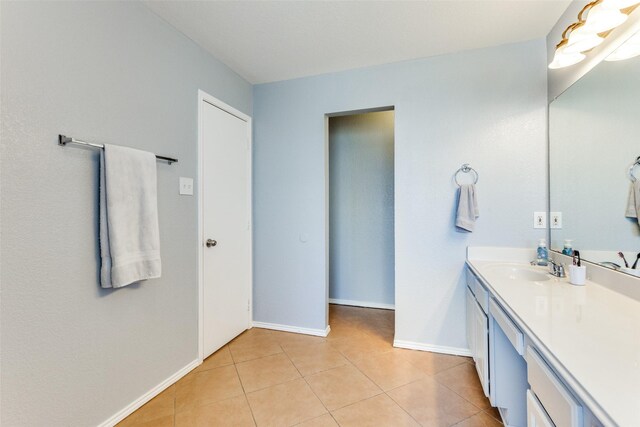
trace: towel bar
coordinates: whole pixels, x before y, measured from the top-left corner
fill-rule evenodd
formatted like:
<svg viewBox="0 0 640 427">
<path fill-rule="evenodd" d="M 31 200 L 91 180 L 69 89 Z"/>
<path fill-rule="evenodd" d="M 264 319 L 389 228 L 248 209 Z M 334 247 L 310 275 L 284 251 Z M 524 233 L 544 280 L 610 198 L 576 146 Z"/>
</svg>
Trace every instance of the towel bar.
<svg viewBox="0 0 640 427">
<path fill-rule="evenodd" d="M 58 145 L 63 146 L 70 143 L 87 146 L 95 148 L 104 149 L 104 145 L 95 143 L 87 142 L 75 139 L 71 137 L 68 137 L 64 135 L 59 135 Z M 155 155 L 157 160 L 166 161 L 170 164 L 178 162 L 178 159 L 173 158 L 159 155 Z"/>
</svg>

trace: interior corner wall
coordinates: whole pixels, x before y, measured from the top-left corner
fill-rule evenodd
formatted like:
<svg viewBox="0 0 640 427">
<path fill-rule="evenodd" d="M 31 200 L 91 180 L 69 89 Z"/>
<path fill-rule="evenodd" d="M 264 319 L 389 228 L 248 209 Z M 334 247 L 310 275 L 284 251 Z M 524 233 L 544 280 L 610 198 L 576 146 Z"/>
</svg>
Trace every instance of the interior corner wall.
<svg viewBox="0 0 640 427">
<path fill-rule="evenodd" d="M 329 167 L 330 197 L 329 206 L 330 216 L 329 227 L 330 256 L 329 299 L 354 302 L 367 306 L 392 306 L 394 302 L 394 146 L 394 111 L 381 111 L 361 114 L 343 115 L 329 118 Z"/>
<path fill-rule="evenodd" d="M 325 114 L 334 112 L 353 111 L 385 106 L 395 106 L 395 277 L 396 339 L 444 348 L 465 349 L 464 268 L 466 245 L 485 245 L 531 247 L 546 233 L 532 228 L 532 212 L 547 209 L 546 78 L 546 46 L 544 38 L 533 41 L 255 86 L 254 94 L 254 320 L 317 329 L 326 328 L 326 221 Z M 480 215 L 474 234 L 460 233 L 453 228 L 457 189 L 452 176 L 462 163 L 470 163 L 479 173 L 478 187 Z"/>
<path fill-rule="evenodd" d="M 197 177 L 197 90 L 204 90 L 247 114 L 252 114 L 252 86 L 138 2 L 1 2 L 1 15 L 1 192 L 1 341 L 1 426 L 93 426 L 104 422 L 198 357 L 197 198 L 177 195 L 179 176 Z M 158 198 L 163 277 L 117 290 L 102 290 L 99 285 L 98 214 L 98 153 L 94 150 L 56 145 L 59 133 L 90 141 L 125 145 L 179 158 L 176 164 L 158 163 Z"/>
</svg>

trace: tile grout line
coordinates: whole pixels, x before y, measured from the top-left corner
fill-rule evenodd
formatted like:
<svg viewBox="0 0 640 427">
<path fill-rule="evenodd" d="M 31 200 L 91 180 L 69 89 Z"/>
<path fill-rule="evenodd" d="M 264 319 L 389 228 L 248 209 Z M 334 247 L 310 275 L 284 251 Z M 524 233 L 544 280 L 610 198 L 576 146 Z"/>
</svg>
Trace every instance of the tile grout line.
<svg viewBox="0 0 640 427">
<path fill-rule="evenodd" d="M 245 363 L 254 361 L 278 355 L 284 353 L 284 351 L 281 346 L 280 344 L 276 344 L 281 348 L 282 351 L 276 353 L 265 355 L 250 359 L 236 362 L 234 358 L 234 364 L 243 364 Z"/>
<path fill-rule="evenodd" d="M 258 425 L 253 412 L 253 408 L 252 408 L 248 398 L 247 393 L 245 389 L 235 363 L 233 365 L 235 370 L 243 392 L 243 395 L 248 406 L 255 426 L 257 426 Z"/>
<path fill-rule="evenodd" d="M 445 384 L 442 383 L 436 379 L 436 375 L 433 375 L 434 379 L 437 383 L 446 388 L 455 394 L 463 399 L 470 404 L 475 407 L 480 411 L 478 412 L 482 412 L 490 408 L 481 408 L 471 401 L 466 397 Z M 444 372 L 459 366 L 461 365 L 456 365 L 456 366 L 446 369 L 440 372 Z M 484 397 L 484 393 L 483 391 L 483 395 Z"/>
<path fill-rule="evenodd" d="M 482 412 L 486 413 L 492 418 L 498 421 L 502 424 L 504 424 L 503 423 L 502 419 L 495 416 L 488 412 L 490 408 L 488 408 L 482 411 Z M 491 408 L 493 408 L 492 406 Z"/>
<path fill-rule="evenodd" d="M 315 392 L 307 380 L 301 373 L 298 368 L 290 357 L 283 348 L 284 353 L 296 370 L 307 386 L 316 398 L 322 405 L 326 411 L 326 413 L 332 414 L 331 413 L 328 409 L 324 403 Z M 301 422 L 296 424 L 296 425 L 306 421 L 314 419 L 315 418 L 310 418 L 302 421 Z M 320 415 L 321 416 L 325 414 Z M 319 417 L 314 417 L 317 418 Z"/>
<path fill-rule="evenodd" d="M 384 394 L 389 398 L 403 411 L 419 425 L 422 425 L 392 398 L 388 395 L 386 391 L 364 372 L 352 361 L 343 354 L 343 355 L 354 368 L 362 375 L 366 378 L 380 390 L 380 393 L 377 394 L 368 398 L 362 399 L 357 402 L 347 405 L 335 410 L 339 410 L 347 407 Z M 385 353 L 393 351 L 393 347 L 391 350 L 380 352 L 381 353 L 370 354 L 360 359 L 363 359 L 367 357 Z"/>
<path fill-rule="evenodd" d="M 391 396 L 386 392 L 383 393 L 392 401 L 402 410 L 412 419 L 418 424 L 418 425 L 423 426 L 423 424 L 419 422 L 416 418 L 414 418 L 412 414 L 411 414 L 403 407 L 396 401 L 394 400 L 392 396 Z"/>
<path fill-rule="evenodd" d="M 388 394 L 388 392 L 404 386 L 421 380 L 422 378 L 397 387 L 393 388 L 389 390 L 385 390 L 370 378 L 356 366 L 355 366 L 357 370 L 361 373 L 371 381 L 378 387 L 379 387 L 382 392 L 381 394 L 383 394 L 387 396 L 392 401 L 403 411 L 412 419 L 419 425 L 422 426 L 422 424 L 416 419 L 403 407 Z"/>
</svg>

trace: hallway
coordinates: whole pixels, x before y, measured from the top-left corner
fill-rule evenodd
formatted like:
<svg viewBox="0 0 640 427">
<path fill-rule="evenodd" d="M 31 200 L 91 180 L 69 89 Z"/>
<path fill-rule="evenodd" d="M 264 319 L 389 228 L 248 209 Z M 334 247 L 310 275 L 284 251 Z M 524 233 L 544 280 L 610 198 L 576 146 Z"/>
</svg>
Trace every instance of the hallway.
<svg viewBox="0 0 640 427">
<path fill-rule="evenodd" d="M 244 333 L 204 361 L 200 366 L 120 423 L 119 427 L 240 426 L 427 426 L 493 427 L 502 425 L 497 412 L 491 408 L 481 389 L 475 369 L 469 358 L 393 348 L 394 311 L 330 305 L 331 334 L 325 338 L 254 328 Z"/>
</svg>

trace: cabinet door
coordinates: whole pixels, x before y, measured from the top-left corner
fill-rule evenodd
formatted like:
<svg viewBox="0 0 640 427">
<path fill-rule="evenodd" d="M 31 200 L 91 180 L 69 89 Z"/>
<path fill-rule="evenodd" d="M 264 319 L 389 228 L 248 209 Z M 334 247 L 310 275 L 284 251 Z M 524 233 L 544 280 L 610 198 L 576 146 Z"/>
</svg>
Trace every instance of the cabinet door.
<svg viewBox="0 0 640 427">
<path fill-rule="evenodd" d="M 477 370 L 484 392 L 487 397 L 489 396 L 489 380 L 488 357 L 488 321 L 487 317 L 477 302 L 474 306 L 474 317 L 475 347 L 474 358 Z"/>
<path fill-rule="evenodd" d="M 554 427 L 553 423 L 552 423 L 547 414 L 538 400 L 529 389 L 527 392 L 527 427 Z"/>
<path fill-rule="evenodd" d="M 474 307 L 476 304 L 475 299 L 473 295 L 468 287 L 466 287 L 466 335 L 468 346 L 472 356 L 475 361 L 475 331 L 474 327 L 475 323 L 474 314 Z"/>
</svg>

